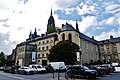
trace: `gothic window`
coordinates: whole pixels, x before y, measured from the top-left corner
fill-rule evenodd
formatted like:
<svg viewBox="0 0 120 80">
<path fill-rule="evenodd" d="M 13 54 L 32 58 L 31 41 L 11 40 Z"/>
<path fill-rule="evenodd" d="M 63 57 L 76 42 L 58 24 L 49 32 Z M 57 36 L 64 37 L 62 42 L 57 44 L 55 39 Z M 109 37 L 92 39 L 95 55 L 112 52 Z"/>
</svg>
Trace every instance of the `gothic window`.
<svg viewBox="0 0 120 80">
<path fill-rule="evenodd" d="M 71 41 L 72 41 L 72 36 L 70 32 L 68 35 L 68 40 Z"/>
<path fill-rule="evenodd" d="M 62 41 L 66 40 L 65 39 L 65 34 L 62 34 Z"/>
</svg>

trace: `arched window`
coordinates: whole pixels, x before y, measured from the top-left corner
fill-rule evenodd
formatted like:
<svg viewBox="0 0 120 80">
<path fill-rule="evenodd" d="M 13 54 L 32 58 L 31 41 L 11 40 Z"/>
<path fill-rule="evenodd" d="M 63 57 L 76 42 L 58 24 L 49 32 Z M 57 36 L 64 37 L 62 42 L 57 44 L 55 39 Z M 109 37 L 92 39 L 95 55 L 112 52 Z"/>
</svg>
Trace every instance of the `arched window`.
<svg viewBox="0 0 120 80">
<path fill-rule="evenodd" d="M 70 32 L 68 35 L 68 40 L 71 41 L 72 41 L 72 36 Z"/>
<path fill-rule="evenodd" d="M 65 34 L 62 34 L 62 41 L 66 40 L 65 39 Z"/>
</svg>

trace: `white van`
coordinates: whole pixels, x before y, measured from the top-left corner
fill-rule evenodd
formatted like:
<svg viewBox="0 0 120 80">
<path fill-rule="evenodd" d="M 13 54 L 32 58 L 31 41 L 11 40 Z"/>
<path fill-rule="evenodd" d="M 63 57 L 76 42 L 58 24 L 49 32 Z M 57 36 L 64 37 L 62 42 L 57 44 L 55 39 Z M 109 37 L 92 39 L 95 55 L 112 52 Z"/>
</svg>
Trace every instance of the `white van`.
<svg viewBox="0 0 120 80">
<path fill-rule="evenodd" d="M 28 66 L 33 69 L 35 72 L 36 73 L 46 73 L 46 69 L 41 65 L 37 64 L 33 64 Z"/>
<path fill-rule="evenodd" d="M 67 68 L 65 68 L 65 63 L 63 62 L 52 62 L 50 63 L 51 65 L 54 69 L 56 71 L 61 70 L 59 71 L 63 71 Z"/>
</svg>

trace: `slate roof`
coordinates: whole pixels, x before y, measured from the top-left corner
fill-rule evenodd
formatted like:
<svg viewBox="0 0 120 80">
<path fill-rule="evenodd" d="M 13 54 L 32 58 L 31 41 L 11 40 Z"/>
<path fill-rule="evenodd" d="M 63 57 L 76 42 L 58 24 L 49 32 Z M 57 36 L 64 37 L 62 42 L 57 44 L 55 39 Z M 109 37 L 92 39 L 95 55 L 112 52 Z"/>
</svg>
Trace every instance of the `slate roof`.
<svg viewBox="0 0 120 80">
<path fill-rule="evenodd" d="M 76 29 L 71 25 L 66 22 L 66 24 L 62 26 L 61 32 L 62 31 L 76 31 Z"/>
<path fill-rule="evenodd" d="M 99 40 L 99 44 L 104 44 L 115 43 L 120 42 L 120 37 L 115 37 L 117 38 L 112 38 L 100 41 Z"/>
<path fill-rule="evenodd" d="M 79 37 L 85 40 L 98 44 L 98 41 L 94 39 L 89 37 L 82 33 L 80 33 Z"/>
</svg>

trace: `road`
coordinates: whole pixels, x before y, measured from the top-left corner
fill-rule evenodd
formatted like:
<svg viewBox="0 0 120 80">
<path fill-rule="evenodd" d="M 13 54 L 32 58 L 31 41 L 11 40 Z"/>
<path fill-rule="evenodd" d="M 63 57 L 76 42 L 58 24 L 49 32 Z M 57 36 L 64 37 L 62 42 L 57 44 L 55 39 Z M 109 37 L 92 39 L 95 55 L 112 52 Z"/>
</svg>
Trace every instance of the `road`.
<svg viewBox="0 0 120 80">
<path fill-rule="evenodd" d="M 0 72 L 0 80 L 54 80 L 58 80 L 58 73 L 55 73 L 54 76 L 56 78 L 53 79 L 53 74 L 51 73 L 41 74 L 27 75 L 21 75 L 17 74 L 5 73 L 1 71 Z M 91 79 L 94 80 L 120 80 L 120 75 L 119 77 L 120 73 L 120 68 L 117 68 L 117 72 L 113 73 L 112 73 L 109 75 L 103 75 L 103 77 L 98 77 L 95 79 Z M 66 73 L 60 73 L 60 80 L 65 80 L 65 76 L 64 78 L 65 74 Z M 74 79 L 77 80 L 88 80 L 84 78 L 77 78 L 79 79 Z M 75 80 L 73 79 L 67 79 L 70 80 Z"/>
</svg>

